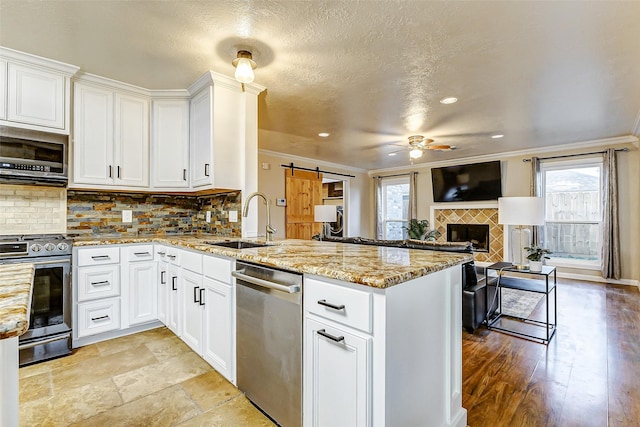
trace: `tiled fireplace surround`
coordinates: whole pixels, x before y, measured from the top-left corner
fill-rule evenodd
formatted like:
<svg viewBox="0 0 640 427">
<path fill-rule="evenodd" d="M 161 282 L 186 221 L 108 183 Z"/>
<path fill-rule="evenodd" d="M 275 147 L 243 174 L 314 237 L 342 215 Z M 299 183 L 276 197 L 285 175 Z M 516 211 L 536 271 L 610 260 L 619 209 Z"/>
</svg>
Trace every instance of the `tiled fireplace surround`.
<svg viewBox="0 0 640 427">
<path fill-rule="evenodd" d="M 495 263 L 503 260 L 504 240 L 503 226 L 498 223 L 498 212 L 497 203 L 493 204 L 473 204 L 469 203 L 461 204 L 446 205 L 439 204 L 431 206 L 431 225 L 442 234 L 437 240 L 445 243 L 447 234 L 447 224 L 485 224 L 489 225 L 489 252 L 474 252 L 474 259 L 478 262 Z"/>
</svg>

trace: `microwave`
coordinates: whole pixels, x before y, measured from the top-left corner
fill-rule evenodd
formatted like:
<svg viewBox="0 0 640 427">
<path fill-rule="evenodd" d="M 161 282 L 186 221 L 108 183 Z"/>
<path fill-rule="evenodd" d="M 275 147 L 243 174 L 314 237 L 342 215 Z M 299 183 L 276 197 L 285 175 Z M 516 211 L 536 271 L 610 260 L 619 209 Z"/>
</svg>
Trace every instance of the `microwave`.
<svg viewBox="0 0 640 427">
<path fill-rule="evenodd" d="M 69 137 L 65 135 L 4 126 L 0 126 L 0 182 L 8 184 L 21 184 L 59 186 L 66 186 L 68 182 L 68 155 Z"/>
</svg>

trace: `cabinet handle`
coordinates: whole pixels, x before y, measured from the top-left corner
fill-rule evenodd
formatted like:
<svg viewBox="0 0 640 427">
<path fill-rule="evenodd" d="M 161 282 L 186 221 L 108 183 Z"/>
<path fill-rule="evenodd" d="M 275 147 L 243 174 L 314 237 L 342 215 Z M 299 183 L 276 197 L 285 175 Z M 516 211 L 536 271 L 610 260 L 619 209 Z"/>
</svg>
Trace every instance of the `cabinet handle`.
<svg viewBox="0 0 640 427">
<path fill-rule="evenodd" d="M 202 307 L 203 306 L 205 305 L 204 298 L 204 288 L 200 288 L 199 303 Z"/>
<path fill-rule="evenodd" d="M 337 305 L 330 303 L 328 303 L 325 299 L 317 301 L 318 304 L 335 310 L 343 310 L 345 309 L 345 305 L 341 304 L 342 305 Z"/>
<path fill-rule="evenodd" d="M 101 255 L 97 256 L 92 256 L 90 257 L 94 260 L 97 260 L 110 259 L 110 256 L 108 255 Z"/>
<path fill-rule="evenodd" d="M 118 179 L 122 177 L 120 175 L 122 174 L 120 173 L 121 169 L 120 166 L 117 166 L 117 177 Z"/>
<path fill-rule="evenodd" d="M 325 329 L 322 329 L 317 331 L 317 334 L 329 339 L 337 343 L 344 341 L 344 336 L 339 336 L 337 337 L 330 334 L 326 333 Z"/>
<path fill-rule="evenodd" d="M 110 283 L 109 281 L 100 281 L 98 282 L 91 282 L 92 287 L 93 286 L 97 286 L 99 287 L 103 286 L 107 286 L 111 284 Z"/>
<path fill-rule="evenodd" d="M 149 256 L 152 255 L 148 252 L 134 252 L 134 255 L 139 256 Z"/>
<path fill-rule="evenodd" d="M 161 284 L 166 284 L 165 276 L 166 272 L 167 271 L 161 271 L 161 276 L 160 280 Z"/>
<path fill-rule="evenodd" d="M 91 320 L 94 322 L 99 321 L 106 320 L 110 319 L 109 315 L 106 315 L 102 316 L 94 318 L 92 316 Z"/>
<path fill-rule="evenodd" d="M 171 259 L 173 260 L 177 257 L 175 255 L 166 255 Z"/>
<path fill-rule="evenodd" d="M 183 180 L 186 181 L 187 181 L 187 175 L 186 177 L 187 170 L 185 169 L 183 169 Z"/>
<path fill-rule="evenodd" d="M 208 177 L 209 175 L 209 164 L 207 163 L 205 163 L 205 166 L 204 175 Z"/>
<path fill-rule="evenodd" d="M 166 255 L 166 252 L 160 251 L 156 252 L 161 256 L 162 256 L 162 257 Z"/>
<path fill-rule="evenodd" d="M 200 301 L 198 299 L 198 289 L 200 289 L 199 287 L 195 286 L 193 289 L 193 295 L 194 303 L 199 303 Z"/>
<path fill-rule="evenodd" d="M 172 276 L 172 290 L 177 291 L 176 283 L 177 279 L 177 276 Z"/>
<path fill-rule="evenodd" d="M 111 178 L 112 178 L 112 167 L 110 164 L 108 167 L 108 177 Z"/>
</svg>

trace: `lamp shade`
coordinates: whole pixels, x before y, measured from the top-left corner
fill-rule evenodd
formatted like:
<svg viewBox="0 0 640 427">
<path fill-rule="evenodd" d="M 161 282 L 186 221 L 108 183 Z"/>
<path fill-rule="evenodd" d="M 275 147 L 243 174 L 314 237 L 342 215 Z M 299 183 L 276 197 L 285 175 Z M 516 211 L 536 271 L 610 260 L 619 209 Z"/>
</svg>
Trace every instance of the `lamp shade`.
<svg viewBox="0 0 640 427">
<path fill-rule="evenodd" d="M 237 63 L 236 67 L 235 76 L 236 80 L 242 83 L 249 83 L 253 82 L 254 78 L 253 68 L 251 63 L 248 58 L 240 58 Z"/>
<path fill-rule="evenodd" d="M 498 223 L 506 225 L 543 225 L 545 217 L 544 214 L 544 199 L 541 197 L 502 197 L 498 199 Z"/>
<path fill-rule="evenodd" d="M 337 209 L 335 205 L 314 205 L 314 222 L 336 222 L 337 218 Z"/>
</svg>

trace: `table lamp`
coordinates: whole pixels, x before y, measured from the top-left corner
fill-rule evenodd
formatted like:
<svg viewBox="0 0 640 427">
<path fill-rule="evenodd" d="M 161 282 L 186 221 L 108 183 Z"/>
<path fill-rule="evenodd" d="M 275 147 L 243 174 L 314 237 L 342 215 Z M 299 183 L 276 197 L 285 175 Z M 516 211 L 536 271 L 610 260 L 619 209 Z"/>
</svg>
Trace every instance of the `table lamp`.
<svg viewBox="0 0 640 427">
<path fill-rule="evenodd" d="M 324 236 L 330 236 L 330 229 L 329 222 L 336 222 L 337 218 L 337 209 L 335 205 L 314 205 L 314 222 L 323 222 L 323 230 L 320 236 L 320 240 L 322 240 Z"/>
<path fill-rule="evenodd" d="M 509 244 L 512 264 L 514 268 L 526 270 L 528 263 L 525 247 L 531 246 L 531 232 L 525 225 L 544 225 L 544 199 L 541 197 L 502 197 L 498 199 L 498 223 L 505 225 L 512 225 L 517 227 L 511 229 Z"/>
</svg>

